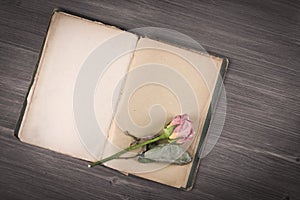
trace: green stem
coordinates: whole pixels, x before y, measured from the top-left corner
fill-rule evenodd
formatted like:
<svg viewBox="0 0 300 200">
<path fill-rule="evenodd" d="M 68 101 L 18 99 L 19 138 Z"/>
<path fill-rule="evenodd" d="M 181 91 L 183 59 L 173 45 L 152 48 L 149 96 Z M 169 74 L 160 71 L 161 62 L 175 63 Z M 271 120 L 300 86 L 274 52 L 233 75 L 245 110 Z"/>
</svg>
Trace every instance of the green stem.
<svg viewBox="0 0 300 200">
<path fill-rule="evenodd" d="M 168 134 L 163 134 L 150 140 L 148 140 L 144 142 L 137 144 L 133 146 L 131 146 L 125 149 L 110 156 L 100 160 L 92 163 L 87 166 L 90 167 L 94 167 L 94 166 L 102 164 L 106 162 L 114 159 L 119 158 L 119 157 L 127 152 L 135 150 L 144 146 L 148 144 L 153 143 L 160 140 L 168 138 Z"/>
</svg>

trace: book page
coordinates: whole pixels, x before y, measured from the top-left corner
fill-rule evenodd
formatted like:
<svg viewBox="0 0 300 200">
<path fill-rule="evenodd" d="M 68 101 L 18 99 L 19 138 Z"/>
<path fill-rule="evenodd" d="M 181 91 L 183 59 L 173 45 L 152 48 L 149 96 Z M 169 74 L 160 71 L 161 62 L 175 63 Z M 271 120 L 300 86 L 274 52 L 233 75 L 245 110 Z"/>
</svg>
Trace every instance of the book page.
<svg viewBox="0 0 300 200">
<path fill-rule="evenodd" d="M 111 103 L 111 95 L 118 95 L 119 89 L 115 89 L 115 87 L 126 73 L 134 49 L 139 38 L 135 35 L 101 23 L 88 20 L 61 12 L 55 12 L 52 18 L 34 81 L 27 99 L 28 103 L 24 114 L 22 123 L 18 135 L 21 141 L 49 149 L 78 158 L 90 161 L 98 160 L 101 157 L 112 116 L 113 106 Z M 112 59 L 114 55 L 118 55 L 124 52 L 129 52 L 109 65 L 107 60 Z M 106 79 L 101 79 L 103 73 L 108 74 Z"/>
<path fill-rule="evenodd" d="M 133 139 L 123 133 L 126 131 L 137 137 L 149 136 L 161 131 L 165 124 L 171 120 L 174 116 L 185 113 L 189 115 L 195 126 L 196 135 L 192 143 L 185 147 L 195 158 L 201 134 L 217 79 L 223 59 L 184 49 L 146 38 L 141 38 L 138 42 L 127 76 L 120 100 L 117 108 L 117 112 L 111 125 L 109 133 L 109 141 L 106 145 L 103 157 L 111 155 L 129 146 Z M 158 182 L 179 188 L 186 186 L 191 169 L 192 163 L 185 165 L 172 165 L 161 163 L 140 163 L 134 158 L 132 159 L 120 159 L 109 161 L 104 165 L 124 172 L 129 173 Z M 138 152 L 130 152 L 124 156 L 133 156 Z"/>
</svg>

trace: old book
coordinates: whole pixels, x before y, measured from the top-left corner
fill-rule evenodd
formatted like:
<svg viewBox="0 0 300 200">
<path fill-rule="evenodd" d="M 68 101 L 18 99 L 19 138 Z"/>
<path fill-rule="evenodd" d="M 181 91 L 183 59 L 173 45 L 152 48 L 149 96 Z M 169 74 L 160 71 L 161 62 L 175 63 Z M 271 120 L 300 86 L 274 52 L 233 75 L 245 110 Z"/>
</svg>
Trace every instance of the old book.
<svg viewBox="0 0 300 200">
<path fill-rule="evenodd" d="M 148 38 L 107 25 L 63 12 L 57 11 L 53 14 L 34 77 L 25 102 L 23 111 L 16 129 L 16 135 L 21 141 L 81 159 L 89 161 L 95 161 L 110 155 L 129 146 L 133 139 L 123 132 L 127 131 L 137 137 L 149 136 L 162 130 L 163 126 L 177 114 L 187 113 L 195 124 L 196 134 L 192 142 L 186 148 L 193 157 L 193 161 L 186 165 L 177 165 L 162 163 L 141 163 L 134 159 L 118 159 L 105 163 L 105 166 L 112 168 L 126 174 L 131 174 L 174 187 L 188 189 L 192 188 L 195 177 L 200 161 L 199 156 L 210 121 L 214 99 L 218 97 L 219 76 L 223 77 L 228 65 L 228 59 L 211 55 Z M 131 151 L 127 156 L 135 154 Z"/>
</svg>

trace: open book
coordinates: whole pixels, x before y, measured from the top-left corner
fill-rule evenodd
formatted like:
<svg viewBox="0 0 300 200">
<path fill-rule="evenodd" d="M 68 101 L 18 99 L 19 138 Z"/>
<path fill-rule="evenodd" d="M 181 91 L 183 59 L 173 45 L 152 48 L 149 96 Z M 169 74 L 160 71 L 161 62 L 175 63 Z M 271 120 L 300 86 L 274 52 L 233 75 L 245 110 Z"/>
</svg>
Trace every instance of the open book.
<svg viewBox="0 0 300 200">
<path fill-rule="evenodd" d="M 129 146 L 133 139 L 123 132 L 127 131 L 137 137 L 149 136 L 160 132 L 164 126 L 168 122 L 176 115 L 186 113 L 190 116 L 195 125 L 196 135 L 186 150 L 192 155 L 193 161 L 186 165 L 177 165 L 162 163 L 141 163 L 134 159 L 118 159 L 105 163 L 106 166 L 127 174 L 131 174 L 174 187 L 187 189 L 191 189 L 199 164 L 199 157 L 201 149 L 210 121 L 212 110 L 212 99 L 218 97 L 219 76 L 223 77 L 228 65 L 228 59 L 210 55 L 147 38 L 107 25 L 62 12 L 57 11 L 53 14 L 38 65 L 15 133 L 21 141 L 89 161 L 95 161 L 108 156 Z M 131 151 L 127 156 L 134 155 Z"/>
</svg>

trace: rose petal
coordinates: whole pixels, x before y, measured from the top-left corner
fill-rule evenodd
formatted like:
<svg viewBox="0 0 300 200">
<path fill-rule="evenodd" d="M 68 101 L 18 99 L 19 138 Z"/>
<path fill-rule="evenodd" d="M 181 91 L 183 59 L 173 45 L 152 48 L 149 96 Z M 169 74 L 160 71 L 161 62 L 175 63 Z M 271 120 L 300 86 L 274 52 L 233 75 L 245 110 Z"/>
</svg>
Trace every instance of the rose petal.
<svg viewBox="0 0 300 200">
<path fill-rule="evenodd" d="M 172 134 L 170 135 L 169 139 L 177 139 L 178 144 L 179 143 L 182 143 L 188 141 L 189 141 L 193 138 L 194 132 L 193 123 L 189 120 L 189 116 L 186 114 L 182 115 L 180 117 L 176 116 L 172 122 L 175 123 L 175 122 L 178 123 L 179 118 L 180 120 L 180 122 L 174 130 Z"/>
</svg>

